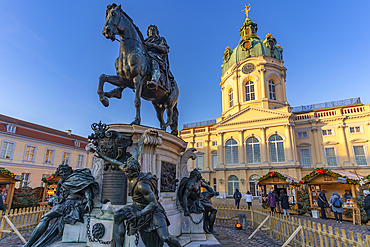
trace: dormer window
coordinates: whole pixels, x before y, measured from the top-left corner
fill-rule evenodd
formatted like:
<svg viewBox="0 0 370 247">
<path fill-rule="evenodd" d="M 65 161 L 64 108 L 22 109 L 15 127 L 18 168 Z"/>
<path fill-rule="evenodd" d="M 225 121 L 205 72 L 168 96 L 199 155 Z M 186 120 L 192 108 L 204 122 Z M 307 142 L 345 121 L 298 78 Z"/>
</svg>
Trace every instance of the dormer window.
<svg viewBox="0 0 370 247">
<path fill-rule="evenodd" d="M 80 147 L 80 141 L 76 140 L 74 140 L 74 144 L 76 147 Z"/>
<path fill-rule="evenodd" d="M 233 107 L 233 89 L 230 89 L 228 96 L 229 96 L 229 106 L 230 108 Z"/>
<path fill-rule="evenodd" d="M 276 100 L 276 93 L 275 86 L 276 86 L 274 82 L 275 81 L 270 80 L 269 83 L 269 96 L 270 100 Z"/>
<path fill-rule="evenodd" d="M 7 132 L 14 133 L 15 133 L 16 129 L 16 126 L 14 125 L 8 124 L 6 125 L 7 129 Z"/>
</svg>

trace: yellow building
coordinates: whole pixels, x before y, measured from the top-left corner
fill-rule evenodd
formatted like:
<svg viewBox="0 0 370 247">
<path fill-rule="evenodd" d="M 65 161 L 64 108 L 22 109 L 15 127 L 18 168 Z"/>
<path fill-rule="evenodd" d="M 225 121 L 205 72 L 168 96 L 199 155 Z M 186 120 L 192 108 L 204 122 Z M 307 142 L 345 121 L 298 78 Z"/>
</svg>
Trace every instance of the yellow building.
<svg viewBox="0 0 370 247">
<path fill-rule="evenodd" d="M 237 187 L 243 193 L 250 191 L 256 196 L 261 193 L 265 193 L 257 184 L 258 179 L 271 171 L 275 171 L 299 180 L 315 168 L 323 168 L 356 172 L 362 175 L 368 175 L 370 166 L 368 141 L 370 137 L 370 105 L 363 105 L 359 98 L 328 102 L 292 108 L 287 101 L 285 85 L 286 69 L 283 64 L 282 55 L 283 50 L 271 34 L 267 34 L 265 40 L 261 40 L 257 34 L 257 24 L 247 18 L 240 29 L 241 38 L 238 45 L 233 49 L 227 47 L 224 53 L 220 86 L 222 93 L 222 115 L 214 120 L 185 124 L 180 136 L 188 143 L 189 148 L 193 147 L 197 149 L 197 159 L 189 162 L 189 171 L 197 167 L 201 170 L 203 178 L 207 179 L 215 189 L 219 191 L 222 197 L 232 196 Z M 269 187 L 274 190 L 279 188 Z"/>
<path fill-rule="evenodd" d="M 23 180 L 15 187 L 19 187 L 27 184 L 31 187 L 36 187 L 43 186 L 41 179 L 54 173 L 57 167 L 62 163 L 68 163 L 73 169 L 80 168 L 90 168 L 93 156 L 84 150 L 88 142 L 87 138 L 72 134 L 70 130 L 65 131 L 61 131 L 6 116 L 0 114 L 0 166 L 17 175 L 23 175 Z M 6 188 L 1 192 L 6 195 Z"/>
</svg>

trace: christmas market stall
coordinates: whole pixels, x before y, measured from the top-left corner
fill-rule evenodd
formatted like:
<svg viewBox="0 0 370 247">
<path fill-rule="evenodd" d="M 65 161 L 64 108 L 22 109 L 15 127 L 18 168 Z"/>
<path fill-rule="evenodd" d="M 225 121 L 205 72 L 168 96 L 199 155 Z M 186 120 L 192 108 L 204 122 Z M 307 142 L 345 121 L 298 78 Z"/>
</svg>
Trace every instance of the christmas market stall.
<svg viewBox="0 0 370 247">
<path fill-rule="evenodd" d="M 258 184 L 259 188 L 261 192 L 261 204 L 266 203 L 269 191 L 276 191 L 279 196 L 283 190 L 289 198 L 289 204 L 296 207 L 297 199 L 297 189 L 301 186 L 300 181 L 296 179 L 287 175 L 285 175 L 275 171 L 271 171 L 259 179 Z"/>
<path fill-rule="evenodd" d="M 319 168 L 302 178 L 303 182 L 308 185 L 309 194 L 310 198 L 310 202 L 311 208 L 318 208 L 319 193 L 324 190 L 327 192 L 326 197 L 328 202 L 334 191 L 337 192 L 342 199 L 344 203 L 344 209 L 353 209 L 353 217 L 351 220 L 355 223 L 356 220 L 355 217 L 357 209 L 355 204 L 353 198 L 357 196 L 357 190 L 360 183 L 364 178 L 364 177 L 355 173 L 347 171 L 337 170 L 330 170 L 322 168 Z M 334 218 L 334 215 L 329 208 L 325 211 L 330 218 Z M 343 213 L 343 217 L 345 216 Z"/>
<path fill-rule="evenodd" d="M 16 175 L 8 170 L 4 168 L 0 167 L 0 194 L 2 195 L 3 199 L 3 203 L 7 205 L 5 209 L 10 209 L 12 204 L 15 186 L 15 183 L 21 181 L 22 177 L 18 175 Z"/>
<path fill-rule="evenodd" d="M 42 178 L 42 182 L 46 183 L 45 184 L 44 187 L 43 198 L 42 202 L 47 202 L 52 198 L 56 196 L 56 190 L 58 181 L 59 183 L 60 177 L 55 175 L 56 174 L 52 174 L 52 175 Z"/>
</svg>

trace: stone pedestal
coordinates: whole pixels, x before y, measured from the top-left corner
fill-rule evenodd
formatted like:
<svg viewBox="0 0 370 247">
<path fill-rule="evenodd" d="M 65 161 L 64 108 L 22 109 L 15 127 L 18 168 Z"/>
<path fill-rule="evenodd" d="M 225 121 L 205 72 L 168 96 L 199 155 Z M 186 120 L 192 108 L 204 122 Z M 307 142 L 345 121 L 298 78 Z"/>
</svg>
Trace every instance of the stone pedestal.
<svg viewBox="0 0 370 247">
<path fill-rule="evenodd" d="M 111 241 L 113 237 L 113 220 L 104 220 L 95 218 L 91 218 L 90 221 L 90 235 L 92 239 L 93 237 L 93 229 L 94 225 L 99 224 L 99 223 L 104 225 L 105 232 L 101 239 L 103 241 Z M 113 244 L 101 244 L 98 242 L 91 242 L 90 243 L 89 238 L 87 238 L 87 242 L 86 246 L 91 247 L 107 247 L 114 246 L 114 242 Z"/>
<path fill-rule="evenodd" d="M 87 224 L 86 216 L 84 216 L 84 223 L 77 222 L 75 225 L 65 224 L 63 233 L 62 242 L 65 243 L 86 243 L 87 239 L 87 231 L 86 222 Z"/>
</svg>

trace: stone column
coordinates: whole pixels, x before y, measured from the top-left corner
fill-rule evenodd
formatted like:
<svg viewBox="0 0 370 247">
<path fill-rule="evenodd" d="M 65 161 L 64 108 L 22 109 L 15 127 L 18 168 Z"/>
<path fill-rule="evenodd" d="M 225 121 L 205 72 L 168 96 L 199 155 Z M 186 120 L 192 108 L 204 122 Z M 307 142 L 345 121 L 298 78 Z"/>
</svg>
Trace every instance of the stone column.
<svg viewBox="0 0 370 247">
<path fill-rule="evenodd" d="M 268 158 L 267 154 L 268 148 L 266 138 L 266 127 L 260 127 L 261 133 L 261 152 L 262 164 L 268 164 Z"/>
<path fill-rule="evenodd" d="M 210 162 L 211 161 L 210 158 L 210 141 L 209 136 L 207 140 L 205 140 L 205 145 L 206 145 L 205 149 L 204 162 L 204 169 L 206 170 L 210 170 L 211 165 Z"/>
<path fill-rule="evenodd" d="M 293 157 L 292 146 L 292 142 L 291 129 L 291 125 L 289 124 L 287 124 L 284 126 L 286 130 L 286 134 L 287 140 L 285 144 L 286 145 L 285 149 L 287 154 L 286 160 L 287 158 L 287 163 L 294 163 Z"/>
<path fill-rule="evenodd" d="M 341 150 L 339 151 L 343 157 L 344 162 L 343 163 L 344 166 L 353 166 L 352 162 L 350 162 L 350 156 L 348 144 L 347 142 L 346 131 L 347 126 L 344 123 L 337 126 L 337 127 L 340 133 L 340 139 L 343 144 L 339 146 Z"/>
<path fill-rule="evenodd" d="M 138 145 L 137 159 L 141 165 L 141 171 L 144 172 L 150 172 L 158 177 L 160 177 L 160 167 L 157 167 L 156 152 L 156 147 L 162 145 L 162 139 L 159 135 L 158 131 L 154 129 L 148 129 L 144 131 L 144 132 L 141 136 Z"/>
<path fill-rule="evenodd" d="M 312 126 L 312 129 L 311 129 L 313 137 L 314 143 L 314 150 L 316 159 L 315 166 L 316 167 L 321 167 L 323 163 L 321 162 L 322 158 L 321 154 L 320 149 L 322 150 L 322 148 L 318 139 L 318 134 L 319 132 L 317 127 L 316 126 Z"/>
<path fill-rule="evenodd" d="M 240 141 L 238 153 L 239 153 L 239 163 L 241 166 L 245 166 L 246 162 L 245 150 L 244 141 L 244 131 L 242 130 L 240 130 L 238 131 L 239 135 L 239 139 Z"/>
<path fill-rule="evenodd" d="M 224 156 L 225 152 L 224 147 L 224 134 L 223 132 L 219 132 L 217 133 L 218 139 L 218 144 L 217 148 L 218 162 L 219 166 L 224 167 L 225 165 L 225 160 Z"/>
<path fill-rule="evenodd" d="M 189 161 L 189 166 L 190 170 L 193 170 L 196 166 L 195 159 L 191 160 L 193 161 Z M 188 149 L 195 149 L 195 142 L 193 139 L 193 141 L 188 144 L 190 144 L 190 148 Z"/>
</svg>

